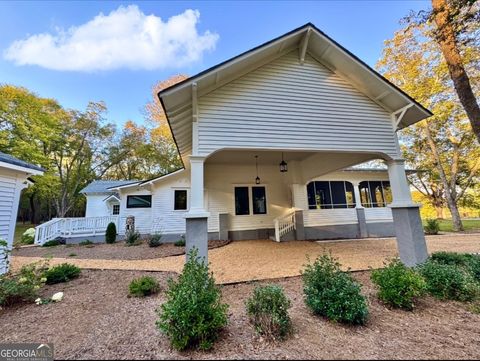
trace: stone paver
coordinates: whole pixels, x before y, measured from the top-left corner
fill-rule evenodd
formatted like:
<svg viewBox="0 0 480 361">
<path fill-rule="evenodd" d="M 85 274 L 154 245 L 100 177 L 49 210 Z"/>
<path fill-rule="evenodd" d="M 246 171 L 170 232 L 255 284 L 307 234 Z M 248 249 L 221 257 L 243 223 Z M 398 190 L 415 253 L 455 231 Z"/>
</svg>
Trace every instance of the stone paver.
<svg viewBox="0 0 480 361">
<path fill-rule="evenodd" d="M 298 276 L 308 257 L 312 260 L 324 252 L 331 252 L 334 257 L 338 258 L 344 267 L 353 271 L 364 270 L 371 268 L 380 268 L 386 260 L 397 256 L 396 242 L 394 238 L 374 238 L 358 240 L 346 240 L 330 242 L 315 242 L 297 241 L 277 243 L 269 240 L 258 240 L 233 242 L 226 246 L 209 251 L 210 268 L 213 272 L 218 283 L 222 284 L 283 277 Z M 183 255 L 163 258 L 144 260 L 95 260 L 67 258 L 54 258 L 49 261 L 51 265 L 67 262 L 72 263 L 82 268 L 101 269 L 160 271 L 181 272 L 185 258 Z M 449 251 L 476 253 L 480 252 L 480 232 L 471 234 L 452 234 L 427 237 L 428 249 L 430 253 L 442 250 Z M 12 268 L 17 269 L 27 263 L 43 260 L 42 258 L 26 257 L 12 257 Z"/>
</svg>

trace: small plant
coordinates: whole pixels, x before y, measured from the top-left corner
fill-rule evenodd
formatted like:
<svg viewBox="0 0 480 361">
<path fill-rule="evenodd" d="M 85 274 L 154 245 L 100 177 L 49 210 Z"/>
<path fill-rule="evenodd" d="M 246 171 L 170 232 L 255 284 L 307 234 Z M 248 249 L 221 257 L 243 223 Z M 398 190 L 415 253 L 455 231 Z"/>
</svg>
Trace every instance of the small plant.
<svg viewBox="0 0 480 361">
<path fill-rule="evenodd" d="M 330 320 L 350 324 L 365 324 L 368 316 L 368 310 L 366 298 L 361 293 L 361 286 L 348 273 L 341 271 L 339 263 L 329 255 L 325 254 L 316 259 L 313 264 L 308 264 L 303 273 L 305 304 L 316 314 L 325 317 Z"/>
<path fill-rule="evenodd" d="M 74 265 L 66 263 L 60 265 L 52 267 L 46 271 L 44 275 L 46 279 L 46 283 L 50 285 L 58 283 L 67 282 L 75 278 L 79 277 L 80 273 L 81 273 L 81 269 Z"/>
<path fill-rule="evenodd" d="M 37 298 L 39 289 L 43 286 L 46 280 L 42 273 L 45 271 L 45 263 L 34 263 L 22 267 L 18 274 L 14 274 L 8 273 L 4 275 L 0 276 L 0 306 L 12 306 L 12 305 L 24 302 L 31 302 Z"/>
<path fill-rule="evenodd" d="M 56 239 L 54 239 L 49 241 L 48 241 L 43 244 L 42 247 L 53 247 L 61 245 L 61 244 L 60 240 Z"/>
<path fill-rule="evenodd" d="M 27 245 L 33 244 L 34 243 L 35 233 L 35 228 L 29 228 L 22 234 L 21 239 L 21 243 Z"/>
<path fill-rule="evenodd" d="M 436 262 L 442 264 L 452 265 L 460 267 L 469 273 L 474 277 L 476 281 L 480 282 L 480 255 L 467 254 L 463 253 L 447 252 L 436 252 L 431 255 L 431 259 Z"/>
<path fill-rule="evenodd" d="M 139 233 L 136 231 L 130 231 L 126 233 L 125 241 L 127 246 L 132 246 L 139 245 L 140 243 L 140 233 Z"/>
<path fill-rule="evenodd" d="M 213 276 L 204 262 L 197 259 L 198 251 L 193 248 L 177 281 L 169 280 L 166 295 L 167 300 L 157 311 L 160 317 L 157 323 L 158 328 L 169 338 L 173 347 L 178 350 L 183 350 L 189 348 L 199 348 L 206 351 L 212 347 L 220 332 L 227 325 L 227 315 L 228 305 L 221 303 L 221 291 L 215 284 Z"/>
<path fill-rule="evenodd" d="M 436 235 L 439 233 L 440 229 L 440 225 L 437 219 L 426 219 L 426 224 L 424 228 L 424 230 L 427 235 Z"/>
<path fill-rule="evenodd" d="M 183 234 L 180 239 L 175 242 L 174 245 L 178 247 L 185 247 L 186 243 L 185 237 Z"/>
<path fill-rule="evenodd" d="M 144 276 L 139 278 L 132 280 L 129 286 L 129 292 L 130 296 L 137 297 L 143 297 L 155 294 L 159 292 L 160 288 L 158 281 L 154 278 L 149 276 Z"/>
<path fill-rule="evenodd" d="M 378 298 L 393 308 L 402 308 L 408 310 L 413 310 L 416 299 L 423 296 L 426 292 L 426 284 L 424 279 L 416 270 L 406 267 L 398 258 L 390 262 L 385 268 L 372 271 L 371 278 L 372 282 L 378 287 Z"/>
<path fill-rule="evenodd" d="M 149 237 L 148 242 L 149 247 L 157 247 L 161 245 L 162 245 L 161 238 L 162 240 L 162 234 L 158 232 L 154 234 Z"/>
<path fill-rule="evenodd" d="M 94 245 L 94 242 L 91 241 L 87 239 L 85 240 L 80 242 L 79 245 L 82 246 L 87 246 Z"/>
<path fill-rule="evenodd" d="M 289 335 L 292 329 L 292 324 L 287 310 L 292 306 L 290 300 L 286 297 L 282 288 L 275 285 L 269 285 L 261 287 L 256 287 L 251 298 L 247 300 L 246 305 L 247 313 L 257 332 L 271 340 L 282 339 Z"/>
<path fill-rule="evenodd" d="M 442 264 L 430 259 L 420 266 L 420 271 L 427 283 L 427 291 L 436 298 L 444 300 L 454 300 L 466 302 L 471 301 L 478 297 L 480 292 L 478 283 L 474 279 L 469 273 L 460 267 L 448 264 Z"/>
<path fill-rule="evenodd" d="M 117 234 L 116 226 L 115 223 L 111 222 L 107 225 L 107 226 L 105 234 L 105 240 L 107 244 L 111 244 L 115 243 Z"/>
</svg>

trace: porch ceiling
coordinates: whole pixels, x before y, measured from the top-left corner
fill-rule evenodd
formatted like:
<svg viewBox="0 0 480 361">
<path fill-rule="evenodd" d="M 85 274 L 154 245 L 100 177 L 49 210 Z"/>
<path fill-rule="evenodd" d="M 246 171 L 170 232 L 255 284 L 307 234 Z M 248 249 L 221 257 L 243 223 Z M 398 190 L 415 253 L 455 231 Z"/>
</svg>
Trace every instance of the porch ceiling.
<svg viewBox="0 0 480 361">
<path fill-rule="evenodd" d="M 211 164 L 255 164 L 255 155 L 258 155 L 258 165 L 271 165 L 281 163 L 282 151 L 250 150 L 224 150 L 214 154 L 207 159 L 206 163 Z M 284 152 L 284 159 L 286 162 L 293 161 L 302 161 L 315 153 L 313 152 L 291 152 Z"/>
</svg>

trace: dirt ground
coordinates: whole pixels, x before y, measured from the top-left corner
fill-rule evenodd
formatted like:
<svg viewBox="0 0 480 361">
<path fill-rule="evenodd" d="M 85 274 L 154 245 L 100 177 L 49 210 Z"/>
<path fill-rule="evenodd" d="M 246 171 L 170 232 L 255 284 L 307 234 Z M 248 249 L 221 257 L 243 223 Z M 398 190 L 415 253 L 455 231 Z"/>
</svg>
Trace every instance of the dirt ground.
<svg viewBox="0 0 480 361">
<path fill-rule="evenodd" d="M 395 238 L 359 239 L 333 242 L 311 242 L 307 241 L 275 242 L 268 240 L 238 241 L 209 251 L 210 268 L 213 272 L 218 282 L 223 284 L 275 278 L 298 276 L 306 263 L 308 257 L 312 260 L 325 252 L 331 252 L 334 257 L 338 258 L 344 269 L 350 269 L 356 271 L 382 267 L 385 261 L 398 255 Z M 185 260 L 185 256 L 175 256 L 154 259 L 134 260 L 117 260 L 62 258 L 55 258 L 50 261 L 51 265 L 67 262 L 73 263 L 82 268 L 104 269 L 181 272 Z M 472 234 L 427 236 L 427 245 L 430 253 L 442 250 L 449 251 L 475 253 L 480 252 L 480 233 Z M 31 257 L 21 257 L 15 254 L 12 260 L 12 268 L 17 269 L 27 263 L 42 259 Z M 128 251 L 137 247 L 120 247 Z M 107 250 L 110 245 L 105 245 Z"/>
<path fill-rule="evenodd" d="M 101 244 L 81 245 L 73 244 L 50 247 L 27 247 L 17 248 L 13 250 L 12 255 L 22 257 L 45 257 L 64 258 L 87 259 L 126 260 L 136 260 L 160 258 L 185 254 L 185 247 L 178 247 L 171 243 L 167 243 L 163 244 L 158 247 L 150 247 L 144 240 L 141 244 L 134 246 L 126 246 L 125 242 L 119 242 L 112 244 Z M 209 249 L 212 249 L 223 246 L 229 243 L 228 241 L 209 241 Z"/>
<path fill-rule="evenodd" d="M 456 302 L 441 302 L 431 298 L 424 299 L 414 312 L 390 310 L 378 301 L 369 279 L 369 272 L 360 272 L 353 275 L 364 285 L 363 290 L 369 299 L 370 319 L 365 327 L 351 327 L 332 323 L 311 314 L 303 303 L 301 278 L 276 279 L 269 282 L 281 285 L 292 302 L 290 313 L 295 331 L 289 339 L 283 342 L 268 344 L 256 336 L 246 316 L 244 303 L 258 282 L 224 286 L 222 290 L 224 301 L 229 304 L 229 324 L 211 352 L 177 352 L 171 349 L 167 338 L 156 329 L 155 322 L 157 318 L 155 310 L 165 299 L 163 291 L 166 286 L 166 279 L 173 274 L 123 271 L 84 270 L 80 278 L 69 283 L 49 286 L 42 290 L 43 297 L 47 297 L 58 291 L 65 291 L 65 299 L 60 303 L 40 306 L 29 304 L 0 311 L 0 327 L 2 331 L 2 342 L 54 342 L 56 359 L 223 359 L 427 359 L 480 359 L 480 331 L 478 327 L 480 316 L 469 312 L 467 306 Z M 158 295 L 142 299 L 127 297 L 128 284 L 132 278 L 148 274 L 158 279 L 162 286 L 162 292 Z"/>
</svg>

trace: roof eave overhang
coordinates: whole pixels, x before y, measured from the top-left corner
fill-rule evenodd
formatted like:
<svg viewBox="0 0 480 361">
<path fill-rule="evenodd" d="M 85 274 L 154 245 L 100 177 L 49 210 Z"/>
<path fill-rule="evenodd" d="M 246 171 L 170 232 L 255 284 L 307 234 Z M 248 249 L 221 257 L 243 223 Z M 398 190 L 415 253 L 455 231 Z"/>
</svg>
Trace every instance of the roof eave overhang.
<svg viewBox="0 0 480 361">
<path fill-rule="evenodd" d="M 15 171 L 25 173 L 28 175 L 43 175 L 44 171 L 39 169 L 35 169 L 21 166 L 19 165 L 13 164 L 6 162 L 0 161 L 0 167 L 3 168 L 9 169 Z"/>
</svg>

